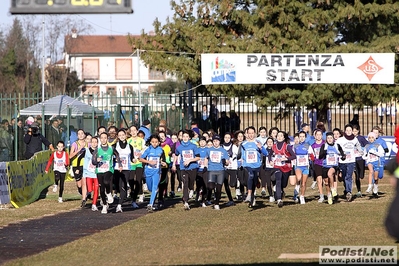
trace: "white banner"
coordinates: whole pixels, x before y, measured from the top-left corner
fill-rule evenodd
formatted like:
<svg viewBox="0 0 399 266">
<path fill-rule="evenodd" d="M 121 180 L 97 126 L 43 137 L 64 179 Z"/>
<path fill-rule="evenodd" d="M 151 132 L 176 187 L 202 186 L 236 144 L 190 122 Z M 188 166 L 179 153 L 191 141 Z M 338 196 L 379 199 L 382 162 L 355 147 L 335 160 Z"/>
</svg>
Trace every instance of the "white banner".
<svg viewBox="0 0 399 266">
<path fill-rule="evenodd" d="M 8 187 L 9 182 L 8 177 L 6 172 L 7 170 L 7 166 L 6 162 L 0 162 L 0 204 L 6 204 L 10 203 L 10 199 L 9 186 Z"/>
<path fill-rule="evenodd" d="M 333 54 L 202 54 L 201 59 L 202 85 L 223 84 L 292 84 L 325 83 L 366 84 L 394 84 L 394 77 L 395 53 L 335 53 Z"/>
</svg>

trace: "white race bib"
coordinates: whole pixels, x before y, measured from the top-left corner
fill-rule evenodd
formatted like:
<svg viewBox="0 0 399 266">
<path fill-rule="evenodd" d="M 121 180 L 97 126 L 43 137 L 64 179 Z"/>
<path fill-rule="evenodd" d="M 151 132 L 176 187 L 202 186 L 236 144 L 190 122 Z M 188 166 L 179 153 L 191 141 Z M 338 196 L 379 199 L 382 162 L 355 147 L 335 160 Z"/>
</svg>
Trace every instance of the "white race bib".
<svg viewBox="0 0 399 266">
<path fill-rule="evenodd" d="M 309 162 L 308 155 L 297 155 L 296 158 L 296 165 L 299 166 L 309 166 Z"/>
</svg>

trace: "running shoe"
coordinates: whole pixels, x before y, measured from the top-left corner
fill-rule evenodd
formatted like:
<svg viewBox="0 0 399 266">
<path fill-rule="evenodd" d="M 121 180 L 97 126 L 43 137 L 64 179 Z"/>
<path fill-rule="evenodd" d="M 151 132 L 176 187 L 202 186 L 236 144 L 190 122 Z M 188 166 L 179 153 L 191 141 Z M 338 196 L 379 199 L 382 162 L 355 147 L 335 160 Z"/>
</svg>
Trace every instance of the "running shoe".
<svg viewBox="0 0 399 266">
<path fill-rule="evenodd" d="M 98 209 L 96 205 L 92 205 L 92 206 L 91 210 L 94 211 L 98 211 Z"/>
<path fill-rule="evenodd" d="M 214 205 L 214 209 L 216 210 L 220 210 L 220 206 L 218 205 Z"/>
<path fill-rule="evenodd" d="M 53 191 L 55 194 L 57 191 L 58 187 L 59 186 L 55 185 L 54 184 L 52 192 Z"/>
<path fill-rule="evenodd" d="M 256 198 L 254 196 L 252 203 L 252 207 L 256 205 Z"/>
<path fill-rule="evenodd" d="M 124 212 L 122 210 L 121 204 L 118 204 L 116 208 L 116 213 L 120 212 L 120 213 Z"/>
<path fill-rule="evenodd" d="M 325 195 L 320 195 L 320 199 L 319 197 L 318 203 L 323 203 L 325 199 L 324 196 Z"/>
<path fill-rule="evenodd" d="M 311 187 L 311 189 L 315 189 L 317 185 L 317 181 L 313 181 Z"/>
<path fill-rule="evenodd" d="M 349 192 L 346 194 L 346 198 L 348 202 L 350 202 L 352 198 L 352 194 L 353 193 Z"/>
<path fill-rule="evenodd" d="M 63 201 L 62 197 L 59 197 L 58 200 L 59 203 L 63 203 Z"/>
<path fill-rule="evenodd" d="M 190 207 L 188 203 L 186 201 L 184 204 L 184 209 L 186 210 L 190 210 Z"/>
<path fill-rule="evenodd" d="M 251 195 L 247 195 L 245 201 L 243 202 L 251 202 Z"/>
<path fill-rule="evenodd" d="M 84 208 L 86 205 L 86 200 L 82 200 L 81 206 L 79 207 Z"/>
<path fill-rule="evenodd" d="M 208 206 L 204 203 L 202 203 L 202 207 L 204 207 L 204 208 Z"/>
<path fill-rule="evenodd" d="M 105 204 L 102 208 L 101 214 L 107 214 L 108 212 L 108 206 L 106 205 Z"/>
<path fill-rule="evenodd" d="M 236 197 L 241 196 L 241 192 L 239 188 L 236 188 Z"/>
<path fill-rule="evenodd" d="M 236 204 L 232 201 L 228 201 L 226 204 L 226 206 L 233 206 Z"/>
<path fill-rule="evenodd" d="M 373 194 L 378 195 L 378 186 L 379 185 L 375 184 L 373 186 Z"/>
<path fill-rule="evenodd" d="M 356 198 L 357 197 L 361 198 L 362 196 L 361 190 L 360 192 L 359 190 L 356 194 Z"/>
<path fill-rule="evenodd" d="M 144 184 L 143 185 L 143 191 L 148 191 L 148 187 L 146 183 Z"/>
<path fill-rule="evenodd" d="M 300 196 L 300 204 L 305 204 L 306 203 L 305 200 L 304 196 Z"/>
<path fill-rule="evenodd" d="M 269 202 L 271 203 L 275 202 L 275 198 L 272 196 L 269 197 Z"/>
<path fill-rule="evenodd" d="M 132 205 L 133 210 L 134 209 L 138 209 L 139 207 L 139 205 L 135 202 L 133 200 Z"/>
<path fill-rule="evenodd" d="M 283 202 L 280 198 L 279 200 L 277 200 L 278 207 L 281 208 L 283 207 Z"/>
<path fill-rule="evenodd" d="M 147 212 L 153 212 L 153 206 L 150 204 L 148 204 L 147 207 Z"/>
<path fill-rule="evenodd" d="M 296 204 L 298 201 L 298 194 L 299 194 L 297 190 L 295 188 L 294 190 L 294 194 L 293 199 Z"/>
<path fill-rule="evenodd" d="M 369 184 L 367 189 L 366 192 L 367 193 L 371 193 L 372 189 L 373 189 L 373 185 L 371 184 Z"/>
<path fill-rule="evenodd" d="M 179 186 L 177 190 L 179 192 L 181 192 L 182 190 Z"/>
<path fill-rule="evenodd" d="M 192 197 L 193 199 L 194 191 L 194 190 L 190 190 L 189 195 L 190 200 Z"/>
<path fill-rule="evenodd" d="M 175 192 L 174 191 L 170 191 L 169 193 L 169 197 L 172 198 L 176 197 L 175 196 Z"/>
<path fill-rule="evenodd" d="M 86 198 L 90 200 L 92 199 L 92 195 L 91 192 L 88 192 Z"/>
<path fill-rule="evenodd" d="M 333 204 L 333 200 L 331 195 L 329 195 L 328 198 L 327 202 L 328 200 L 328 204 L 331 204 L 329 205 Z"/>
<path fill-rule="evenodd" d="M 138 202 L 140 203 L 144 202 L 144 194 L 141 194 L 139 197 Z"/>
<path fill-rule="evenodd" d="M 331 191 L 333 197 L 336 197 L 338 195 L 336 189 L 332 188 Z"/>
<path fill-rule="evenodd" d="M 108 193 L 107 196 L 107 202 L 108 204 L 112 204 L 114 202 L 114 198 L 113 198 L 111 193 Z"/>
</svg>

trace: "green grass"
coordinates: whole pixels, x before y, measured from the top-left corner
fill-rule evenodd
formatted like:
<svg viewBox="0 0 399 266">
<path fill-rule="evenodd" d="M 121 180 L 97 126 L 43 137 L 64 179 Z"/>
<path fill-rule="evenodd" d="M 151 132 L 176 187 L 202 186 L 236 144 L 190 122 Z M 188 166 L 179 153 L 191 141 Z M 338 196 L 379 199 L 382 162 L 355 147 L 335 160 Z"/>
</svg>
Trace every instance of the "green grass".
<svg viewBox="0 0 399 266">
<path fill-rule="evenodd" d="M 189 211 L 184 211 L 181 203 L 177 204 L 167 209 L 149 214 L 116 227 L 95 234 L 33 256 L 8 262 L 4 265 L 76 265 L 100 263 L 104 265 L 174 265 L 183 264 L 187 265 L 200 264 L 253 264 L 278 263 L 298 261 L 305 262 L 317 262 L 317 259 L 297 260 L 285 260 L 277 258 L 283 253 L 318 253 L 320 245 L 380 246 L 395 245 L 393 239 L 388 236 L 383 225 L 386 212 L 393 195 L 393 190 L 388 183 L 388 178 L 384 178 L 380 185 L 381 197 L 377 199 L 365 196 L 348 203 L 341 199 L 338 204 L 331 205 L 317 203 L 314 197 L 318 191 L 308 189 L 306 195 L 310 201 L 306 205 L 291 204 L 292 186 L 287 191 L 288 199 L 284 202 L 288 204 L 281 209 L 275 204 L 270 203 L 265 199 L 258 198 L 256 208 L 250 209 L 243 202 L 231 207 L 223 207 L 223 201 L 220 212 L 209 208 L 193 208 Z M 53 206 L 57 204 L 55 196 L 53 199 L 44 199 L 24 208 L 34 208 L 38 204 L 49 201 L 48 205 Z M 75 209 L 80 201 L 76 200 L 67 203 L 73 203 Z M 3 225 L 7 219 L 2 215 L 0 221 Z M 27 215 L 14 215 L 14 217 L 26 217 Z M 11 209 L 4 211 L 10 213 Z"/>
</svg>

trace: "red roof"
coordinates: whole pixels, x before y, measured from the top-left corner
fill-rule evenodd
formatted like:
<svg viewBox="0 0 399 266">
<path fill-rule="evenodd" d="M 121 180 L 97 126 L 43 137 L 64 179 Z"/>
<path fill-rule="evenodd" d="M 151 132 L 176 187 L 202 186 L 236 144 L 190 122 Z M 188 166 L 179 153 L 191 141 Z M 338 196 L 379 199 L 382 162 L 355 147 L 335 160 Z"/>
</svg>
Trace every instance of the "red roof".
<svg viewBox="0 0 399 266">
<path fill-rule="evenodd" d="M 65 49 L 67 53 L 72 54 L 129 54 L 133 52 L 133 48 L 129 45 L 128 40 L 129 35 L 88 35 L 78 36 L 74 38 L 70 35 L 65 36 Z M 132 37 L 138 37 L 137 35 Z"/>
</svg>

